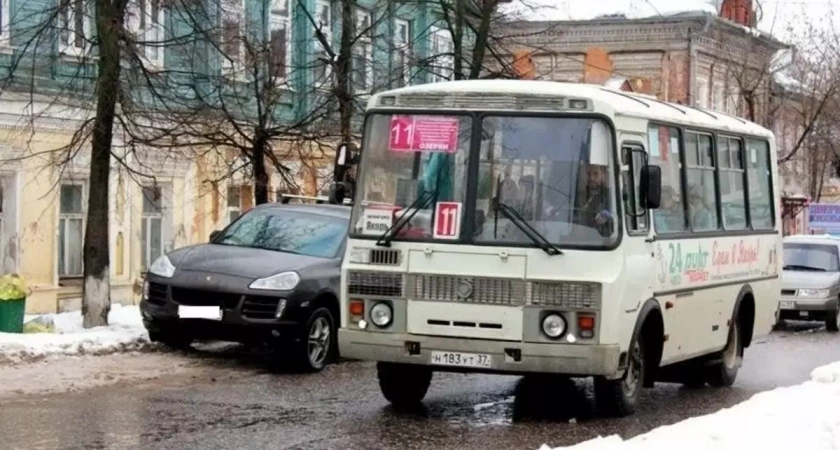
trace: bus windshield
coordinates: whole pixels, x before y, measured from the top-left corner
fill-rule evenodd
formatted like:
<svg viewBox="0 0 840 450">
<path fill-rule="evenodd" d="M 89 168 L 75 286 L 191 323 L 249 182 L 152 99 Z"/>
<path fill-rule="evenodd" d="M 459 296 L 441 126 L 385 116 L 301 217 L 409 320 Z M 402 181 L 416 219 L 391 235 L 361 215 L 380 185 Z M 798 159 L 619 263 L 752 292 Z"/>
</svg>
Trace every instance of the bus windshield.
<svg viewBox="0 0 840 450">
<path fill-rule="evenodd" d="M 479 119 L 469 115 L 398 115 L 374 114 L 368 117 L 352 221 L 352 235 L 381 237 L 401 215 L 414 213 L 410 221 L 393 235 L 395 240 L 459 240 L 479 244 L 495 243 L 516 246 L 535 246 L 534 239 L 523 228 L 533 229 L 552 244 L 562 246 L 602 247 L 610 245 L 618 236 L 615 177 L 613 167 L 613 142 L 609 128 L 598 119 L 492 115 Z M 478 177 L 470 176 L 470 160 L 478 158 Z M 480 133 L 473 137 L 474 126 L 480 127 Z M 412 211 L 404 210 L 419 199 Z M 472 224 L 465 223 L 468 216 L 475 218 Z M 467 198 L 468 192 L 475 193 L 474 198 Z M 466 207 L 474 209 L 467 215 Z"/>
</svg>

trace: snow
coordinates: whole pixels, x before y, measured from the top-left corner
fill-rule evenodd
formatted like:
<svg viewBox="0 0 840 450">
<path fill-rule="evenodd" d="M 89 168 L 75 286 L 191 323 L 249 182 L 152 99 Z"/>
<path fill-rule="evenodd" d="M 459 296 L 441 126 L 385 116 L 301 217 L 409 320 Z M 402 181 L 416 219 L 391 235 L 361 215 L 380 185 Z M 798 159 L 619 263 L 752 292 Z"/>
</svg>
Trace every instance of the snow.
<svg viewBox="0 0 840 450">
<path fill-rule="evenodd" d="M 11 364 L 41 359 L 48 356 L 60 355 L 105 354 L 125 351 L 140 350 L 150 345 L 147 333 L 142 323 L 139 307 L 113 304 L 109 316 L 109 326 L 84 329 L 82 325 L 82 316 L 80 311 L 57 314 L 47 314 L 39 317 L 52 322 L 55 328 L 55 333 L 28 333 L 22 334 L 0 333 L 0 364 Z M 37 316 L 26 316 L 25 321 L 30 321 Z"/>
<path fill-rule="evenodd" d="M 554 450 L 627 450 L 634 449 L 657 450 L 671 450 L 679 446 L 682 450 L 705 449 L 725 450 L 792 448 L 799 448 L 811 450 L 825 450 L 840 449 L 840 408 L 836 407 L 840 399 L 840 361 L 811 371 L 811 380 L 799 385 L 763 392 L 742 403 L 709 415 L 696 417 L 671 425 L 657 428 L 645 434 L 626 440 L 616 436 L 601 437 L 572 446 L 559 448 Z M 551 450 L 545 444 L 540 450 Z"/>
</svg>

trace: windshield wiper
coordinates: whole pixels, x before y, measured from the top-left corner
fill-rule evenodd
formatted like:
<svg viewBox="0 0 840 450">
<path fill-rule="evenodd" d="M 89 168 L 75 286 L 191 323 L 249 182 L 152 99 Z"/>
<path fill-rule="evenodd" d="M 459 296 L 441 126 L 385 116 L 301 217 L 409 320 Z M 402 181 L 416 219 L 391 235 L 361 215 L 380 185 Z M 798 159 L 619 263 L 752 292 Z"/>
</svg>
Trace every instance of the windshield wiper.
<svg viewBox="0 0 840 450">
<path fill-rule="evenodd" d="M 500 201 L 497 196 L 494 202 L 496 213 L 496 219 L 498 216 L 498 212 L 501 211 L 503 215 L 513 222 L 519 229 L 541 249 L 550 256 L 561 255 L 564 253 L 548 240 L 528 223 L 517 211 L 508 205 Z"/>
<path fill-rule="evenodd" d="M 827 272 L 827 269 L 823 268 L 816 267 L 804 265 L 785 265 L 784 267 L 783 265 L 783 270 L 797 270 L 810 271 Z"/>
<path fill-rule="evenodd" d="M 405 209 L 405 211 L 394 224 L 385 231 L 376 242 L 377 246 L 389 247 L 396 235 L 419 211 L 423 207 L 428 203 L 428 201 L 436 197 L 438 193 L 437 189 L 430 191 L 425 191 L 411 204 Z M 413 209 L 410 213 L 407 212 Z"/>
</svg>

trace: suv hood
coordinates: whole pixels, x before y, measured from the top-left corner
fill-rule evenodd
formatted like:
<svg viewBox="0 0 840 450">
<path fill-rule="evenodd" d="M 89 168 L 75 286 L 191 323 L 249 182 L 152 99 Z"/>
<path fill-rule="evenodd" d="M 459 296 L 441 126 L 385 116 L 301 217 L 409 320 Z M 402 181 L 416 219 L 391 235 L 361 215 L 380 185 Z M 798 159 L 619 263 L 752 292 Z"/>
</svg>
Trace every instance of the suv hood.
<svg viewBox="0 0 840 450">
<path fill-rule="evenodd" d="M 254 279 L 270 276 L 283 271 L 300 269 L 329 261 L 322 258 L 275 251 L 226 245 L 203 244 L 173 251 L 167 255 L 177 270 L 182 270 L 221 274 Z"/>
<path fill-rule="evenodd" d="M 799 271 L 791 270 L 784 270 L 782 274 L 782 286 L 785 288 L 797 289 L 795 288 L 812 288 L 816 289 L 829 288 L 840 281 L 840 273 L 832 272 Z"/>
</svg>

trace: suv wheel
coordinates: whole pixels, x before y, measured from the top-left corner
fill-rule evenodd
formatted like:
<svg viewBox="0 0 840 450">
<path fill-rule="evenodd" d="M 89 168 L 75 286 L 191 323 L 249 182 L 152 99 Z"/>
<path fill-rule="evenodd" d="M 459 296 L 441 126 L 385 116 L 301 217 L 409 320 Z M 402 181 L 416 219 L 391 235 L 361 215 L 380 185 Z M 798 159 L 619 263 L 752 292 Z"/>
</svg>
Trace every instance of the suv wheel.
<svg viewBox="0 0 840 450">
<path fill-rule="evenodd" d="M 158 342 L 163 344 L 168 347 L 179 350 L 183 350 L 189 348 L 194 339 L 192 337 L 185 334 L 171 331 L 149 331 L 149 337 L 151 342 Z"/>
<path fill-rule="evenodd" d="M 835 311 L 827 311 L 826 314 L 825 323 L 826 327 L 829 332 L 836 332 L 840 331 L 840 300 L 834 310 Z"/>
<path fill-rule="evenodd" d="M 328 363 L 332 362 L 336 353 L 336 337 L 335 320 L 327 308 L 321 307 L 314 311 L 303 328 L 302 333 L 296 344 L 296 358 L 299 366 L 307 372 L 320 372 Z"/>
</svg>

